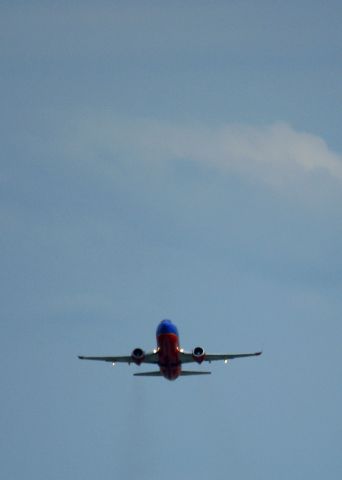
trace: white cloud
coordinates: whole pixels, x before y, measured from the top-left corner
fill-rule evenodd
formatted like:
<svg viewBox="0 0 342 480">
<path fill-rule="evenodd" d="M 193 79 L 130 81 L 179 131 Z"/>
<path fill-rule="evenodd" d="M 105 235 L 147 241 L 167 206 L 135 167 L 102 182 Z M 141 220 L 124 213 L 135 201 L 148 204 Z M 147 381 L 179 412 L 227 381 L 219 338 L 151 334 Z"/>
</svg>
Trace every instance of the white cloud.
<svg viewBox="0 0 342 480">
<path fill-rule="evenodd" d="M 336 179 L 339 183 L 342 179 L 342 156 L 330 150 L 323 139 L 313 134 L 297 131 L 289 125 L 280 123 L 267 126 L 247 126 L 230 124 L 214 128 L 201 125 L 179 125 L 156 121 L 143 120 L 119 122 L 101 117 L 103 119 L 84 123 L 80 126 L 79 137 L 76 141 L 95 159 L 99 151 L 105 151 L 117 158 L 121 156 L 152 166 L 159 167 L 168 162 L 186 160 L 217 171 L 221 174 L 237 173 L 267 184 L 275 188 L 285 188 L 292 184 L 304 183 L 314 175 L 318 177 Z"/>
</svg>

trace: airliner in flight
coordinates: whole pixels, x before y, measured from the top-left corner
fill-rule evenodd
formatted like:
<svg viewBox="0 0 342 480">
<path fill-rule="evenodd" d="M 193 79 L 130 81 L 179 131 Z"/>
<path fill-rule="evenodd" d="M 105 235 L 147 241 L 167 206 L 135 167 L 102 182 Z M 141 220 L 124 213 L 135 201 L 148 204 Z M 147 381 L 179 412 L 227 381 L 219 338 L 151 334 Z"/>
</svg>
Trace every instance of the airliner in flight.
<svg viewBox="0 0 342 480">
<path fill-rule="evenodd" d="M 78 358 L 84 360 L 96 360 L 114 363 L 134 363 L 139 366 L 144 363 L 158 365 L 160 370 L 153 371 L 134 373 L 135 376 L 162 376 L 169 380 L 174 380 L 181 376 L 210 374 L 212 372 L 206 371 L 201 371 L 183 370 L 182 365 L 188 363 L 195 362 L 200 364 L 204 361 L 209 361 L 222 360 L 226 363 L 231 359 L 244 357 L 259 356 L 263 352 L 235 354 L 212 354 L 206 353 L 202 347 L 198 346 L 194 348 L 191 352 L 186 352 L 180 347 L 177 327 L 169 320 L 162 320 L 158 326 L 156 332 L 157 346 L 152 352 L 146 352 L 140 348 L 135 348 L 129 356 L 79 356 Z"/>
</svg>

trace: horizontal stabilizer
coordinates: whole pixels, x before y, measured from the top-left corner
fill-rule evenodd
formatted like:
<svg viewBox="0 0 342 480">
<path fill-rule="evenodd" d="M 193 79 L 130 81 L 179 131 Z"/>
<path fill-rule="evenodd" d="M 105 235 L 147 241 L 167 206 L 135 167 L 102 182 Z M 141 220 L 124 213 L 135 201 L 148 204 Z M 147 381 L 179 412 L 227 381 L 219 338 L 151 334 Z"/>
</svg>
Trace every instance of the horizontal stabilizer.
<svg viewBox="0 0 342 480">
<path fill-rule="evenodd" d="M 202 375 L 211 374 L 211 372 L 207 371 L 181 371 L 180 374 L 182 376 L 198 375 Z M 150 372 L 142 372 L 132 374 L 135 376 L 154 376 L 159 377 L 164 375 L 159 371 L 152 371 Z"/>
<path fill-rule="evenodd" d="M 163 376 L 161 372 L 159 371 L 153 371 L 149 372 L 134 373 L 133 375 L 136 376 Z"/>
<path fill-rule="evenodd" d="M 180 375 L 183 376 L 196 375 L 200 375 L 211 374 L 211 372 L 209 371 L 181 371 Z"/>
</svg>

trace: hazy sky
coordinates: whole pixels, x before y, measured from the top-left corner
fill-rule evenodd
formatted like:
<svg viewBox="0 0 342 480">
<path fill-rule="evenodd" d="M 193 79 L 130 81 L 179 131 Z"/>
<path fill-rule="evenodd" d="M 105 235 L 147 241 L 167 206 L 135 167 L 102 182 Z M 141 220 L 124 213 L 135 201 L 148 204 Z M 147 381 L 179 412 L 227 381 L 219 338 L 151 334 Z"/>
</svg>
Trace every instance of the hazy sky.
<svg viewBox="0 0 342 480">
<path fill-rule="evenodd" d="M 1 385 L 0 434 L 0 478 L 17 480 L 173 479 L 177 476 L 200 479 L 340 479 L 342 474 L 341 362 L 342 310 L 342 58 L 341 1 L 194 1 L 0 2 L 1 108 L 0 207 L 1 283 L 0 351 Z M 183 378 L 171 383 L 163 379 L 132 377 L 139 367 L 77 361 L 77 354 L 127 354 L 137 347 L 154 348 L 156 326 L 162 318 L 171 318 L 179 329 L 182 346 L 187 349 L 200 345 L 212 353 L 264 350 L 262 357 L 209 365 L 212 376 Z"/>
</svg>

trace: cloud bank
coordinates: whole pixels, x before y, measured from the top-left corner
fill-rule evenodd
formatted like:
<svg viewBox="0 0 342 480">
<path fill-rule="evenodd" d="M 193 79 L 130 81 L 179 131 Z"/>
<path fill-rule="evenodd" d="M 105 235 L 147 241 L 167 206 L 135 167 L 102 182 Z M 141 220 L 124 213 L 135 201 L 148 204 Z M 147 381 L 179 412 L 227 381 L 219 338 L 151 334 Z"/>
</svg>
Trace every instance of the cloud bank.
<svg viewBox="0 0 342 480">
<path fill-rule="evenodd" d="M 79 137 L 73 140 L 82 144 L 87 154 L 96 158 L 99 152 L 106 151 L 106 157 L 122 158 L 146 164 L 150 167 L 162 167 L 166 162 L 185 161 L 216 171 L 220 174 L 236 173 L 278 189 L 285 188 L 292 184 L 302 183 L 314 177 L 342 181 L 342 156 L 330 150 L 323 139 L 313 134 L 297 131 L 288 124 L 281 123 L 265 126 L 249 126 L 229 124 L 218 127 L 209 127 L 201 125 L 181 125 L 149 120 L 126 121 L 121 122 L 103 118 L 95 122 L 87 121 L 80 126 Z"/>
</svg>

